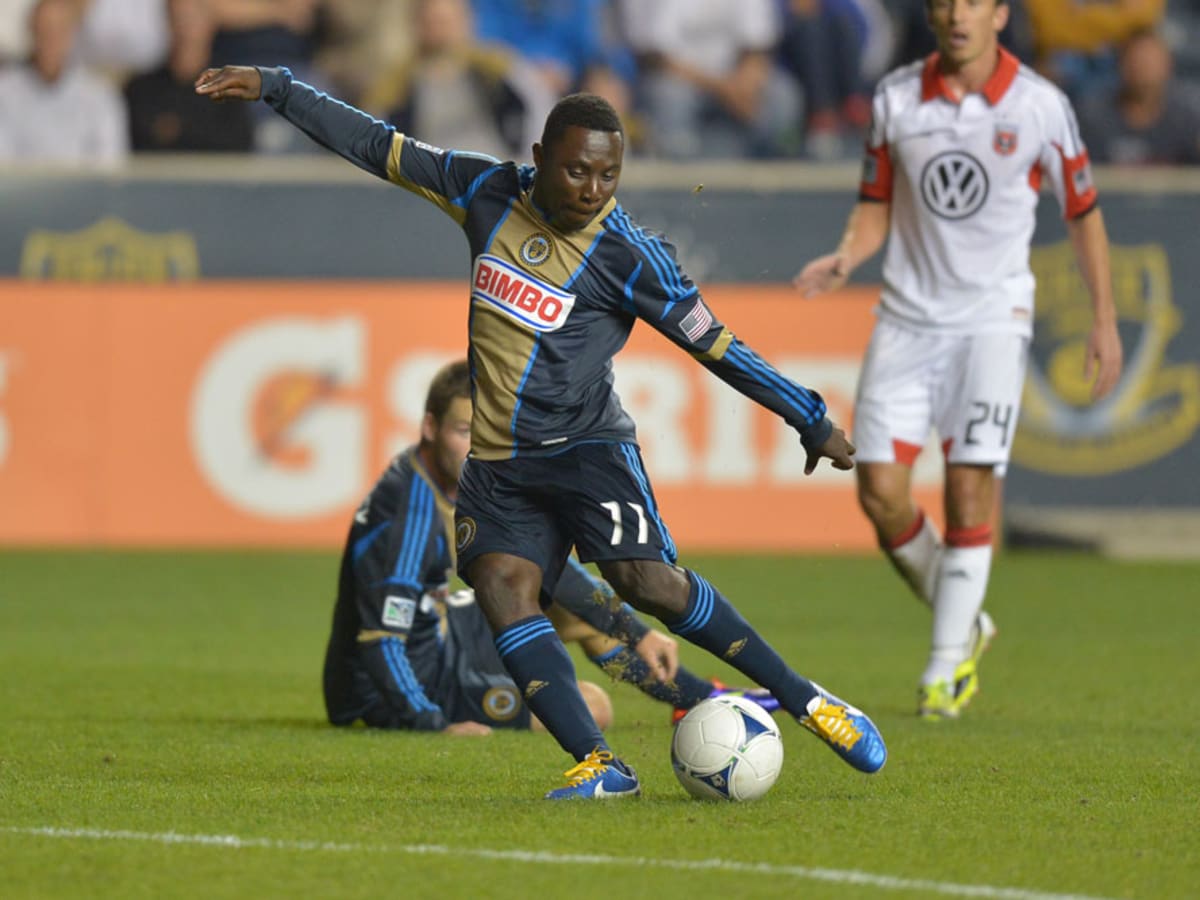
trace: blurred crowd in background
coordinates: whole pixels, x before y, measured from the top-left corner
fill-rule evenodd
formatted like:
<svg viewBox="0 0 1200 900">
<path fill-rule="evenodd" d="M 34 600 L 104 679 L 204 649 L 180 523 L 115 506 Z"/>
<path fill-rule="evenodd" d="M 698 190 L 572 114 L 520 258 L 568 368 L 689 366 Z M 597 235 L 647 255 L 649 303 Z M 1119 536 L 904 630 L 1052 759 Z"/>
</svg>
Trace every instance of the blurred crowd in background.
<svg viewBox="0 0 1200 900">
<path fill-rule="evenodd" d="M 923 0 L 0 0 L 0 160 L 107 166 L 140 152 L 307 153 L 315 146 L 262 104 L 214 104 L 193 95 L 192 82 L 205 67 L 226 64 L 286 65 L 298 77 L 430 143 L 527 161 L 548 108 L 563 94 L 584 89 L 608 97 L 626 121 L 632 153 L 671 160 L 757 158 L 831 161 L 858 158 L 875 82 L 888 70 L 934 51 Z M 1128 165 L 1200 163 L 1200 0 L 1010 0 L 1011 17 L 1001 41 L 1019 58 L 1062 87 L 1074 102 L 1094 162 Z"/>
</svg>

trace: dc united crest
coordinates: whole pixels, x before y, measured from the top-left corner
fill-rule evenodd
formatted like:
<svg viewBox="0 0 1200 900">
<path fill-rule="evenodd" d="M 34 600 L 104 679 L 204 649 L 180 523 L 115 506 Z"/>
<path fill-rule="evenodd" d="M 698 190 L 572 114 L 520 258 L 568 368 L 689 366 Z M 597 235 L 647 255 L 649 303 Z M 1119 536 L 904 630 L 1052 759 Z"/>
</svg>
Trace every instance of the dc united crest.
<svg viewBox="0 0 1200 900">
<path fill-rule="evenodd" d="M 927 207 L 936 215 L 944 219 L 957 220 L 968 218 L 980 210 L 986 201 L 989 193 L 989 180 L 983 165 L 973 156 L 961 150 L 952 150 L 937 155 L 926 164 L 920 178 L 921 195 Z"/>
<path fill-rule="evenodd" d="M 993 149 L 1001 156 L 1010 156 L 1016 151 L 1018 144 L 1018 136 L 1016 126 L 997 124 L 995 128 L 993 143 Z"/>
<path fill-rule="evenodd" d="M 552 239 L 547 235 L 540 232 L 529 236 L 521 245 L 519 251 L 520 260 L 531 266 L 538 266 L 544 263 L 549 257 L 553 248 Z"/>
</svg>

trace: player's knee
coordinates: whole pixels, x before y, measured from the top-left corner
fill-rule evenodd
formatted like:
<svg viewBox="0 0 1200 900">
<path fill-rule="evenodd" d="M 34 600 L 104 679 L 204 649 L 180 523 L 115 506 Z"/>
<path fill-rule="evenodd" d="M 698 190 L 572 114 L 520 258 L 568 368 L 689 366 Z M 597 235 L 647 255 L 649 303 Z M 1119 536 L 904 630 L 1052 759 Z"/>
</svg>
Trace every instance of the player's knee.
<svg viewBox="0 0 1200 900">
<path fill-rule="evenodd" d="M 689 585 L 686 574 L 681 570 L 662 562 L 651 560 L 622 560 L 599 563 L 603 575 L 622 599 L 638 609 L 659 617 L 677 615 L 686 607 Z"/>
<path fill-rule="evenodd" d="M 607 692 L 601 687 L 593 682 L 579 681 L 579 689 L 594 719 L 601 730 L 607 730 L 613 722 L 614 714 L 611 700 Z"/>
<path fill-rule="evenodd" d="M 484 554 L 470 564 L 469 576 L 475 591 L 476 600 L 493 629 L 504 627 L 522 618 L 540 613 L 538 596 L 541 584 L 541 570 L 537 565 L 529 561 L 501 554 Z"/>
<path fill-rule="evenodd" d="M 887 531 L 890 526 L 905 518 L 911 505 L 907 492 L 896 488 L 885 479 L 873 478 L 859 478 L 857 496 L 860 507 L 871 522 L 880 530 Z"/>
</svg>

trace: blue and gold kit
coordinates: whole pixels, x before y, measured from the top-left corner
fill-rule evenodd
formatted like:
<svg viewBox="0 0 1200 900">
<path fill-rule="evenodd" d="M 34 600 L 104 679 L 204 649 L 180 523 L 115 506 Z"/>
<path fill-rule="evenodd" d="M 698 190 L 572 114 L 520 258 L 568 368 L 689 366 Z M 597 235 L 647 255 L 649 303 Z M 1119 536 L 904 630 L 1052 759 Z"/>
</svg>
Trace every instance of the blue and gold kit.
<svg viewBox="0 0 1200 900">
<path fill-rule="evenodd" d="M 412 447 L 394 458 L 358 508 L 348 534 L 342 556 L 337 599 L 324 663 L 323 684 L 328 720 L 346 726 L 360 719 L 372 727 L 439 731 L 452 721 L 473 720 L 496 727 L 529 727 L 530 715 L 497 653 L 488 624 L 469 592 L 448 593 L 448 581 L 454 566 L 452 503 L 437 487 Z M 576 563 L 567 568 L 553 592 L 554 602 L 601 632 L 635 646 L 649 629 L 603 584 Z"/>
<path fill-rule="evenodd" d="M 595 442 L 635 443 L 635 428 L 613 389 L 612 357 L 623 347 L 637 318 L 645 321 L 732 386 L 774 412 L 799 431 L 805 447 L 818 448 L 832 432 L 821 397 L 781 375 L 724 327 L 678 264 L 674 248 L 660 236 L 639 227 L 613 198 L 586 228 L 568 233 L 553 228 L 532 202 L 535 168 L 479 155 L 428 146 L 298 81 L 285 69 L 262 69 L 264 100 L 312 138 L 357 165 L 432 202 L 463 227 L 472 259 L 469 330 L 473 398 L 472 455 L 481 460 L 553 455 L 579 444 Z"/>
</svg>

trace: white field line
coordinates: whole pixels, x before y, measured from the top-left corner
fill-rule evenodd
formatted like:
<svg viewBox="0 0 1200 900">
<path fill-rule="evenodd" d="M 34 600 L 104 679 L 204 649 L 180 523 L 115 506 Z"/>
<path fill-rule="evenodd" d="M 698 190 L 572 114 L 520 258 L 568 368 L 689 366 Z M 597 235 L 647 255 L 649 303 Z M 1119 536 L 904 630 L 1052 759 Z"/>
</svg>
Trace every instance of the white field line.
<svg viewBox="0 0 1200 900">
<path fill-rule="evenodd" d="M 957 897 L 986 898 L 998 900 L 1107 900 L 1100 897 L 897 877 L 859 871 L 747 862 L 717 858 L 693 860 L 587 854 L 564 854 L 545 851 L 497 850 L 439 845 L 385 845 L 240 837 L 235 835 L 184 834 L 173 832 L 160 833 L 82 828 L 0 826 L 0 833 L 59 839 L 75 839 L 211 846 L 234 849 L 265 849 L 297 852 L 378 853 L 447 856 L 550 865 L 562 865 L 637 868 L 682 871 L 713 871 L 872 887 L 882 890 L 909 891 Z"/>
</svg>

